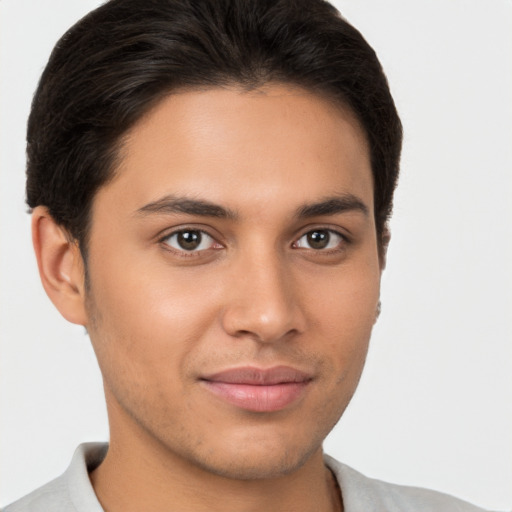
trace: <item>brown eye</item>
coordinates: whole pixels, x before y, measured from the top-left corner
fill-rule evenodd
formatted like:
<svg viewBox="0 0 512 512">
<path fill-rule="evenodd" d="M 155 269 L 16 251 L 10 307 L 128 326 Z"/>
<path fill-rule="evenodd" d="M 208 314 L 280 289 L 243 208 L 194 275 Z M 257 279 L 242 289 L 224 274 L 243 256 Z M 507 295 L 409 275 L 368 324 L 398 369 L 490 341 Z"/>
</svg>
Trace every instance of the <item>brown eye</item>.
<svg viewBox="0 0 512 512">
<path fill-rule="evenodd" d="M 327 247 L 329 243 L 330 239 L 330 233 L 326 230 L 318 230 L 310 232 L 306 235 L 307 237 L 307 241 L 309 246 L 314 249 L 323 249 Z"/>
<path fill-rule="evenodd" d="M 337 232 L 327 229 L 317 229 L 308 232 L 295 242 L 294 247 L 299 248 L 311 249 L 316 250 L 335 249 L 344 242 L 344 237 Z"/>
<path fill-rule="evenodd" d="M 190 252 L 195 251 L 199 251 L 211 248 L 215 243 L 214 239 L 204 231 L 188 229 L 189 230 L 181 230 L 172 234 L 165 239 L 164 242 L 175 250 Z"/>
</svg>

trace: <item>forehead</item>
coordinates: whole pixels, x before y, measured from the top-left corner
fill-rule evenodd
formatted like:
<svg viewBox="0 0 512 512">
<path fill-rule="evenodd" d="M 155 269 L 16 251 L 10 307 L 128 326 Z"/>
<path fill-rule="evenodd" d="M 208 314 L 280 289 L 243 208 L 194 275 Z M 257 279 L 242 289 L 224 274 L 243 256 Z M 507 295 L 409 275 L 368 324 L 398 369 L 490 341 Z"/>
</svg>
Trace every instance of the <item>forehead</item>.
<svg viewBox="0 0 512 512">
<path fill-rule="evenodd" d="M 232 203 L 233 208 L 261 205 L 278 200 L 283 206 L 308 202 L 312 197 L 347 192 L 363 198 L 369 209 L 373 208 L 373 192 L 369 152 L 365 134 L 351 111 L 320 96 L 299 88 L 282 85 L 270 85 L 257 90 L 245 91 L 234 88 L 219 88 L 178 92 L 165 98 L 131 129 L 125 138 L 115 179 L 100 191 L 99 195 L 120 191 L 126 204 L 133 201 L 134 206 L 157 200 L 159 196 L 167 194 L 201 197 L 217 203 Z"/>
</svg>

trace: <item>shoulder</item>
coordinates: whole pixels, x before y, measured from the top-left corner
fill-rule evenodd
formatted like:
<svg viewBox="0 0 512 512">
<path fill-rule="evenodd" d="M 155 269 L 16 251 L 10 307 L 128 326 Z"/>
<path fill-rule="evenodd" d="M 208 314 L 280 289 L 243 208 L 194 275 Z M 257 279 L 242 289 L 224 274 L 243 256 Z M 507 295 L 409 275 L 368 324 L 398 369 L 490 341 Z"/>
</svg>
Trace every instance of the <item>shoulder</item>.
<svg viewBox="0 0 512 512">
<path fill-rule="evenodd" d="M 413 510 L 417 512 L 484 512 L 483 509 L 449 495 L 431 490 L 388 483 L 368 477 L 326 455 L 325 462 L 335 475 L 341 488 L 346 512 L 409 512 Z"/>
<path fill-rule="evenodd" d="M 106 454 L 109 445 L 103 443 L 84 443 L 78 447 L 67 470 L 60 476 L 4 508 L 2 512 L 103 512 L 89 480 L 88 472 L 98 465 Z"/>
<path fill-rule="evenodd" d="M 62 510 L 73 511 L 75 510 L 70 499 L 65 478 L 63 475 L 37 489 L 3 509 L 3 512 L 37 512 L 45 510 L 50 511 L 58 511 Z"/>
</svg>

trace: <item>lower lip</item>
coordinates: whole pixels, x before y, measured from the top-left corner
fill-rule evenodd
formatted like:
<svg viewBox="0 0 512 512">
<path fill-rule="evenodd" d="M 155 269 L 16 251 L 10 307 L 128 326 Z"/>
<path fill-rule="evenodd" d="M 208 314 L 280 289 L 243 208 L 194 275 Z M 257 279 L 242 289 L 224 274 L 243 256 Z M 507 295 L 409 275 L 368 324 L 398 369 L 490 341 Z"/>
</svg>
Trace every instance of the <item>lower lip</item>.
<svg viewBox="0 0 512 512">
<path fill-rule="evenodd" d="M 281 410 L 300 399 L 303 395 L 310 381 L 284 383 L 272 385 L 254 385 L 208 381 L 203 381 L 203 383 L 211 392 L 229 403 L 245 410 L 255 412 L 273 412 Z"/>
</svg>

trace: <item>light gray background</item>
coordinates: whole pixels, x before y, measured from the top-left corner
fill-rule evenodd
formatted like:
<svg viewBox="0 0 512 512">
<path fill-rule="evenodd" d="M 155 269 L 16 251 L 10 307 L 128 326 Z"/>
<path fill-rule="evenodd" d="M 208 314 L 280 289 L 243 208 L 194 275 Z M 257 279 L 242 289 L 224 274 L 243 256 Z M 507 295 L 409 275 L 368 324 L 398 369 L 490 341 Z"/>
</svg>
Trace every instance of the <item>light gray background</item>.
<svg viewBox="0 0 512 512">
<path fill-rule="evenodd" d="M 386 70 L 406 130 L 401 182 L 397 193 L 388 266 L 383 277 L 383 312 L 375 330 L 367 366 L 357 395 L 325 446 L 327 451 L 369 475 L 396 482 L 437 488 L 492 509 L 512 509 L 512 200 L 512 2 L 508 0 L 338 0 L 336 4 L 376 49 Z M 62 320 L 42 291 L 36 271 L 24 202 L 24 130 L 31 96 L 53 44 L 69 25 L 99 3 L 92 0 L 0 0 L 1 117 L 0 184 L 0 505 L 4 505 L 63 472 L 76 445 L 83 441 L 107 439 L 107 426 L 99 372 L 85 331 Z"/>
</svg>

